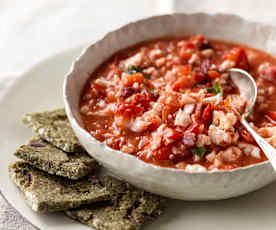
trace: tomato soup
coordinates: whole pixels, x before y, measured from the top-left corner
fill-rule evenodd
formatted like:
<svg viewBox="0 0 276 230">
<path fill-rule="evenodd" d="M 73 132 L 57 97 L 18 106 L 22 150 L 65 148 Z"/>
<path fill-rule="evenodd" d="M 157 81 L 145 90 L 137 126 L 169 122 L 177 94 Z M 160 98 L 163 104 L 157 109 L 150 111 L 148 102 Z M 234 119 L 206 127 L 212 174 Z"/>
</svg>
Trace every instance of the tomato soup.
<svg viewBox="0 0 276 230">
<path fill-rule="evenodd" d="M 242 45 L 223 41 L 209 40 L 199 34 L 191 37 L 159 39 L 152 41 L 141 43 L 115 54 L 92 73 L 83 90 L 80 101 L 80 112 L 86 130 L 95 138 L 112 148 L 134 156 L 146 162 L 160 166 L 200 172 L 211 170 L 219 170 L 232 169 L 268 160 L 247 131 L 240 125 L 240 117 L 245 109 L 247 103 L 230 79 L 228 69 L 235 67 L 248 71 L 255 79 L 258 86 L 258 94 L 256 106 L 248 120 L 253 128 L 271 144 L 276 148 L 276 59 L 265 52 Z"/>
</svg>

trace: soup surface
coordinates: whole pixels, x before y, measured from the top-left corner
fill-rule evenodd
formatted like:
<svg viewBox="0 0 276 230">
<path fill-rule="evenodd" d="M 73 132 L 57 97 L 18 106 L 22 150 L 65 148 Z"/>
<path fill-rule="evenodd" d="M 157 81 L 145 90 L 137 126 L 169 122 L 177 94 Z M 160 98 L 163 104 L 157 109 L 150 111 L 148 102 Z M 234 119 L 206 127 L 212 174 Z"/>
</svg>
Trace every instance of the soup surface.
<svg viewBox="0 0 276 230">
<path fill-rule="evenodd" d="M 258 95 L 255 109 L 248 119 L 252 127 L 271 144 L 276 148 L 276 59 L 262 51 L 241 45 L 223 41 L 209 40 L 200 35 L 181 38 L 160 39 L 140 44 L 117 53 L 99 67 L 91 76 L 83 90 L 80 102 L 80 112 L 86 129 L 93 137 L 114 149 L 130 154 L 146 162 L 165 167 L 170 167 L 193 172 L 202 172 L 210 170 L 232 169 L 268 160 L 248 132 L 243 128 L 239 121 L 247 103 L 240 95 L 237 89 L 230 80 L 227 70 L 234 67 L 246 70 L 255 78 L 258 86 Z"/>
</svg>

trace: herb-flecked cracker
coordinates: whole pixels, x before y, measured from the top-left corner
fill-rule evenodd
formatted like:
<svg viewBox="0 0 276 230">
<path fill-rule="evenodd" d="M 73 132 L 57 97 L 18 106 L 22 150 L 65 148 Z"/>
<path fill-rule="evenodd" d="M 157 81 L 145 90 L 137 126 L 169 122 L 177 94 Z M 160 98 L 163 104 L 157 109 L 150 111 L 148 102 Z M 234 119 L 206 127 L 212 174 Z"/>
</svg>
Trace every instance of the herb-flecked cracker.
<svg viewBox="0 0 276 230">
<path fill-rule="evenodd" d="M 61 176 L 76 180 L 88 174 L 98 167 L 96 160 L 90 157 L 87 153 L 83 152 L 73 153 L 67 153 L 57 148 L 51 144 L 43 140 L 39 137 L 35 137 L 30 140 L 28 145 L 22 145 L 18 148 L 14 154 L 17 157 L 27 162 L 35 167 L 47 172 L 47 173 Z"/>
<path fill-rule="evenodd" d="M 66 214 L 73 219 L 77 220 L 86 225 L 97 230 L 134 230 L 141 229 L 142 226 L 152 221 L 162 213 L 162 206 L 164 199 L 158 196 L 135 188 L 127 183 L 121 182 L 107 176 L 104 180 L 106 188 L 113 194 L 112 203 L 108 205 L 93 204 L 85 207 L 72 210 L 65 211 Z"/>
<path fill-rule="evenodd" d="M 97 178 L 91 175 L 80 180 L 74 181 L 64 178 L 50 175 L 37 169 L 25 162 L 14 162 L 9 167 L 9 173 L 12 179 L 19 188 L 23 194 L 28 203 L 34 211 L 41 212 L 49 212 L 65 210 L 75 208 L 85 204 L 91 204 L 91 203 L 104 200 L 109 199 L 109 192 L 102 186 Z"/>
<path fill-rule="evenodd" d="M 33 128 L 34 132 L 38 134 L 42 138 L 59 148 L 67 152 L 72 152 L 81 151 L 82 147 L 80 144 L 71 127 L 69 120 L 68 120 L 64 109 L 59 109 L 55 110 L 35 113 L 28 113 L 24 115 L 22 119 L 23 123 L 27 124 Z"/>
</svg>

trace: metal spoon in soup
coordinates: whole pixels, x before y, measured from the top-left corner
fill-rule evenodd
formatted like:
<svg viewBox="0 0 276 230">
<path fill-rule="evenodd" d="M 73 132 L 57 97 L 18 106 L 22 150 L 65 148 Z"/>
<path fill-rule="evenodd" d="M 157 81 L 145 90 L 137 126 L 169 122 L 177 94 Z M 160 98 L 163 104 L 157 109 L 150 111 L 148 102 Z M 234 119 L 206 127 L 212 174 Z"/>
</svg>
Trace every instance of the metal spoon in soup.
<svg viewBox="0 0 276 230">
<path fill-rule="evenodd" d="M 249 124 L 246 119 L 253 109 L 256 101 L 257 95 L 257 86 L 254 79 L 253 78 L 249 73 L 243 70 L 236 68 L 232 68 L 227 71 L 230 73 L 231 79 L 236 86 L 239 90 L 242 97 L 247 101 L 247 105 L 244 113 L 242 114 L 241 119 L 241 124 L 245 127 L 255 140 L 269 160 L 271 164 L 275 171 L 276 171 L 276 149 L 273 147 L 260 136 Z"/>
</svg>

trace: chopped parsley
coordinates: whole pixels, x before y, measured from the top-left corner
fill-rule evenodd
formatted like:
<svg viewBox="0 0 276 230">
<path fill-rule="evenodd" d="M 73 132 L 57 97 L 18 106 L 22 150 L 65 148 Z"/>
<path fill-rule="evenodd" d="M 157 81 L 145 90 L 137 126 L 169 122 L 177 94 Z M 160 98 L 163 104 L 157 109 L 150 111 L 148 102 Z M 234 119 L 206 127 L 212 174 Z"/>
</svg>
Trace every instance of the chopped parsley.
<svg viewBox="0 0 276 230">
<path fill-rule="evenodd" d="M 195 146 L 197 147 L 193 147 L 192 150 L 193 155 L 196 155 L 200 157 L 201 160 L 204 155 L 206 151 L 206 148 L 203 146 L 199 147 Z"/>
<path fill-rule="evenodd" d="M 143 74 L 143 77 L 147 79 L 151 79 L 151 77 L 152 76 L 148 75 Z"/>
<path fill-rule="evenodd" d="M 142 73 L 143 77 L 147 79 L 151 79 L 151 76 L 149 75 L 144 74 L 142 69 L 136 66 L 133 65 L 129 67 L 127 71 L 127 73 L 132 74 L 130 75 L 138 73 Z"/>
<path fill-rule="evenodd" d="M 219 83 L 217 82 L 215 82 L 215 84 L 213 88 L 207 88 L 207 92 L 210 93 L 219 94 L 223 95 L 223 90 Z"/>
<path fill-rule="evenodd" d="M 136 66 L 133 65 L 129 67 L 127 71 L 130 75 L 131 74 L 142 73 L 142 69 Z"/>
</svg>

